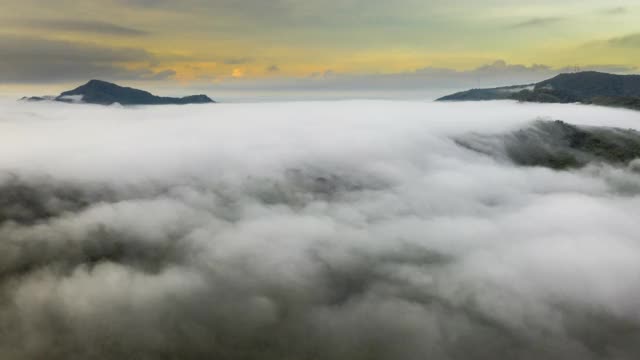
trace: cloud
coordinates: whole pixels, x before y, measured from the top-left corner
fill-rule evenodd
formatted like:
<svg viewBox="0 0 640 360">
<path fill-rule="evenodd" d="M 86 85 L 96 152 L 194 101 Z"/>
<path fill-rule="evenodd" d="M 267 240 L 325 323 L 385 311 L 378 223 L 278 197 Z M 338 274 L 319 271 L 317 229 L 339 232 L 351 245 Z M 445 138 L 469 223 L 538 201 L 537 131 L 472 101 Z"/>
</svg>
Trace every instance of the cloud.
<svg viewBox="0 0 640 360">
<path fill-rule="evenodd" d="M 629 13 L 629 9 L 625 7 L 613 7 L 615 8 L 610 8 L 602 10 L 601 13 L 605 15 L 620 15 Z"/>
<path fill-rule="evenodd" d="M 144 75 L 142 75 L 142 79 L 149 80 L 165 80 L 170 79 L 175 77 L 176 73 L 177 72 L 171 69 L 166 69 L 168 70 L 161 71 L 154 73 L 152 72 L 148 74 Z"/>
<path fill-rule="evenodd" d="M 595 65 L 577 66 L 577 69 L 581 71 L 594 71 L 610 73 L 625 74 L 635 72 L 639 69 L 636 66 L 618 65 L 613 64 L 611 65 L 602 64 L 604 65 Z M 562 72 L 572 72 L 576 70 L 576 66 L 572 67 L 568 67 L 562 68 L 559 70 Z"/>
<path fill-rule="evenodd" d="M 334 70 L 330 69 L 327 69 L 321 72 L 314 72 L 309 75 L 310 78 L 317 79 L 334 79 L 339 76 Z M 343 74 L 343 76 L 351 76 L 348 74 Z"/>
<path fill-rule="evenodd" d="M 129 48 L 117 48 L 102 47 L 95 43 L 77 42 L 30 37 L 14 36 L 2 36 L 0 39 L 0 44 L 3 50 L 3 60 L 20 61 L 27 61 L 29 57 L 43 62 L 48 61 L 52 63 L 58 62 L 71 61 L 102 62 L 118 62 L 149 61 L 154 59 L 153 55 L 141 49 Z"/>
<path fill-rule="evenodd" d="M 234 68 L 232 71 L 231 76 L 234 78 L 241 78 L 245 76 L 245 72 L 243 69 L 239 68 Z"/>
<path fill-rule="evenodd" d="M 640 48 L 640 32 L 635 34 L 631 34 L 620 37 L 612 38 L 607 40 L 607 44 L 614 47 L 627 48 Z"/>
<path fill-rule="evenodd" d="M 156 74 L 147 67 L 141 68 L 133 68 L 124 66 L 129 63 L 145 63 L 149 65 L 155 63 L 156 59 L 153 55 L 142 49 L 105 47 L 92 43 L 85 43 L 27 37 L 0 36 L 0 47 L 3 53 L 0 59 L 0 82 L 35 83 L 82 80 L 93 78 L 122 79 L 143 79 L 164 78 L 171 74 L 166 72 Z"/>
<path fill-rule="evenodd" d="M 230 65 L 241 65 L 250 63 L 254 61 L 252 58 L 246 57 L 241 57 L 239 58 L 232 58 L 226 59 L 222 62 L 225 64 Z"/>
<path fill-rule="evenodd" d="M 276 73 L 280 71 L 280 67 L 279 66 L 274 64 L 275 65 L 271 65 L 266 68 L 266 71 L 270 73 Z"/>
<path fill-rule="evenodd" d="M 447 68 L 427 67 L 408 72 L 384 74 L 358 74 L 340 73 L 330 70 L 315 72 L 304 78 L 277 78 L 265 80 L 247 79 L 230 83 L 219 82 L 215 87 L 216 91 L 303 91 L 324 91 L 329 96 L 335 92 L 336 97 L 347 96 L 338 92 L 349 92 L 349 97 L 361 97 L 398 98 L 409 97 L 436 98 L 452 92 L 472 88 L 482 88 L 498 86 L 529 84 L 545 80 L 561 73 L 575 71 L 575 66 L 559 68 L 541 64 L 524 65 L 520 64 L 510 64 L 503 60 L 497 61 L 471 69 L 461 71 Z M 625 74 L 636 71 L 636 67 L 612 64 L 597 65 L 581 64 L 580 70 L 600 71 Z M 302 92 L 300 96 L 314 96 Z"/>
<path fill-rule="evenodd" d="M 500 134 L 528 128 L 535 117 L 559 118 L 572 123 L 639 128 L 635 112 L 586 106 L 495 103 L 451 104 L 377 101 L 124 108 L 3 101 L 0 132 L 8 135 L 0 144 L 0 314 L 0 352 L 7 359 L 135 358 L 351 359 L 407 359 L 428 357 L 439 360 L 512 358 L 523 359 L 634 359 L 639 350 L 634 329 L 640 326 L 639 248 L 636 223 L 640 212 L 640 181 L 632 168 L 595 164 L 573 172 L 518 166 L 502 158 L 484 155 L 457 145 L 453 138 L 471 133 Z"/>
<path fill-rule="evenodd" d="M 551 25 L 558 23 L 565 19 L 558 17 L 540 17 L 538 18 L 534 18 L 517 23 L 510 26 L 510 28 L 515 29 L 530 28 L 535 27 L 539 27 Z"/>
<path fill-rule="evenodd" d="M 92 33 L 96 34 L 135 37 L 148 35 L 148 32 L 132 28 L 105 22 L 95 21 L 71 20 L 72 19 L 60 20 L 49 20 L 39 19 L 26 21 L 24 24 L 29 26 L 31 28 L 37 28 L 52 31 L 74 32 L 83 33 Z"/>
<path fill-rule="evenodd" d="M 490 64 L 481 66 L 471 71 L 478 74 L 493 74 L 516 73 L 528 73 L 547 72 L 551 70 L 551 67 L 544 65 L 536 64 L 529 66 L 518 64 L 509 64 L 502 60 L 498 60 Z"/>
</svg>

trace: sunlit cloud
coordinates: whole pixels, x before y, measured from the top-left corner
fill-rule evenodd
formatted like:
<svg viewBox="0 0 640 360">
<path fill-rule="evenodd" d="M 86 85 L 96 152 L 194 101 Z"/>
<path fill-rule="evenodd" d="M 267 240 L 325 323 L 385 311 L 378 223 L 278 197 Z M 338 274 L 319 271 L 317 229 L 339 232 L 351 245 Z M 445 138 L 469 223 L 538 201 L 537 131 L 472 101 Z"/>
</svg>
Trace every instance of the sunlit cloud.
<svg viewBox="0 0 640 360">
<path fill-rule="evenodd" d="M 243 69 L 239 68 L 234 68 L 232 72 L 231 76 L 235 78 L 241 78 L 245 76 L 245 72 Z"/>
</svg>

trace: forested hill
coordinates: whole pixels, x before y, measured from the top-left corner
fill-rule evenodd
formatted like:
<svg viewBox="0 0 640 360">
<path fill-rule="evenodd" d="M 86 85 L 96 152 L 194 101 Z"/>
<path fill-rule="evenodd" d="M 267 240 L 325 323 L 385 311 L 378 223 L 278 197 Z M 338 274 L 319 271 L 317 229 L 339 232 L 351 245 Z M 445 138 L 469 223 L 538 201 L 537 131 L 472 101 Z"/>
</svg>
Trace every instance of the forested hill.
<svg viewBox="0 0 640 360">
<path fill-rule="evenodd" d="M 550 79 L 534 84 L 503 87 L 487 89 L 474 89 L 457 93 L 440 98 L 438 101 L 464 101 L 497 100 L 511 99 L 526 102 L 563 103 L 577 103 L 594 104 L 608 106 L 616 106 L 640 110 L 640 75 L 620 75 L 590 71 L 584 72 L 560 74 Z"/>
</svg>

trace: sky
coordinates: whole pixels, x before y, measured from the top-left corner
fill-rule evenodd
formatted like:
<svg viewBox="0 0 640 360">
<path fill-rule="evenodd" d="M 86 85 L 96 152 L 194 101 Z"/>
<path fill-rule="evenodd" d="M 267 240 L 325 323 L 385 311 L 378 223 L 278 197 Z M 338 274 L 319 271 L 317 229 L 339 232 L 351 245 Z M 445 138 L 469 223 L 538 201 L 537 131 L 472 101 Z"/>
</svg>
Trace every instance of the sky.
<svg viewBox="0 0 640 360">
<path fill-rule="evenodd" d="M 537 81 L 556 73 L 579 68 L 624 73 L 635 73 L 640 62 L 640 5 L 634 0 L 540 0 L 536 1 L 502 0 L 330 0 L 320 1 L 298 0 L 184 0 L 180 1 L 160 0 L 0 0 L 3 10 L 0 16 L 0 90 L 27 88 L 34 85 L 61 88 L 93 78 L 130 83 L 150 83 L 153 88 L 192 88 L 238 90 L 255 89 L 274 89 L 289 90 L 330 88 L 334 90 L 453 88 Z"/>
</svg>

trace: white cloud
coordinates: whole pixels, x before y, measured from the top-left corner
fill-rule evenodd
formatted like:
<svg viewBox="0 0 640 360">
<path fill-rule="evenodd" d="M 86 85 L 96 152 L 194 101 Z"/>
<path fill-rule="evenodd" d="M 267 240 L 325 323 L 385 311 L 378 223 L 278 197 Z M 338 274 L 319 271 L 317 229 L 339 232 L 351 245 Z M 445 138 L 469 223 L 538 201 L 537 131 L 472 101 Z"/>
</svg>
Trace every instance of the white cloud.
<svg viewBox="0 0 640 360">
<path fill-rule="evenodd" d="M 206 356 L 240 358 L 399 359 L 430 355 L 437 359 L 493 359 L 497 357 L 563 359 L 633 358 L 637 352 L 632 329 L 640 325 L 639 297 L 640 249 L 636 232 L 640 206 L 638 175 L 625 168 L 598 166 L 563 172 L 519 166 L 456 146 L 452 138 L 470 132 L 499 133 L 525 127 L 537 117 L 559 118 L 571 123 L 639 128 L 635 112 L 575 105 L 539 105 L 504 102 L 449 104 L 392 101 L 325 102 L 118 108 L 83 105 L 3 102 L 0 117 L 0 167 L 3 171 L 0 189 L 0 317 L 0 352 L 10 359 L 92 357 L 96 359 L 174 357 L 193 359 Z"/>
</svg>

